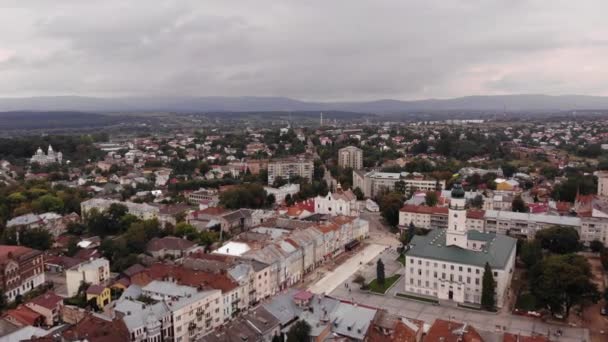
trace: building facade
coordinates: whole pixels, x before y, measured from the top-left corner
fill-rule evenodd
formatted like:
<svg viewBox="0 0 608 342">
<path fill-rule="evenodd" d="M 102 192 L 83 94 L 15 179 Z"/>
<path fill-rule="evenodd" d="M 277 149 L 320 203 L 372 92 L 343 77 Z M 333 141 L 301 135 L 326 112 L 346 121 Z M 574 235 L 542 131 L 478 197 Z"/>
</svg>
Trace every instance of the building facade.
<svg viewBox="0 0 608 342">
<path fill-rule="evenodd" d="M 399 182 L 403 182 L 403 187 L 406 193 L 410 193 L 414 191 L 428 191 L 443 190 L 445 187 L 445 180 L 439 181 L 432 179 L 425 179 L 421 177 L 415 177 L 405 172 L 401 173 L 381 172 L 375 171 L 365 172 L 358 170 L 353 170 L 353 188 L 360 188 L 363 192 L 365 196 L 371 198 L 385 191 L 392 191 L 396 189 L 396 184 Z"/>
<path fill-rule="evenodd" d="M 18 296 L 23 295 L 45 283 L 43 253 L 40 251 L 21 246 L 14 246 L 2 245 L 0 248 L 0 287 L 9 302 L 12 302 Z"/>
<path fill-rule="evenodd" d="M 268 184 L 272 185 L 277 177 L 280 177 L 285 180 L 293 179 L 294 176 L 298 176 L 310 182 L 312 181 L 313 176 L 314 164 L 312 159 L 304 158 L 288 158 L 284 159 L 280 159 L 274 160 L 268 163 Z"/>
<path fill-rule="evenodd" d="M 458 183 L 453 190 L 448 216 L 448 229 L 435 229 L 425 236 L 417 236 L 412 240 L 410 248 L 406 254 L 405 279 L 405 292 L 417 295 L 431 297 L 441 301 L 450 301 L 462 304 L 467 303 L 477 305 L 481 304 L 482 286 L 482 280 L 486 263 L 490 265 L 493 277 L 496 283 L 495 293 L 497 306 L 502 308 L 513 275 L 516 250 L 516 239 L 507 236 L 467 229 L 464 192 Z"/>
<path fill-rule="evenodd" d="M 32 163 L 36 163 L 40 165 L 47 165 L 56 163 L 61 164 L 63 160 L 62 152 L 55 152 L 50 144 L 48 147 L 47 153 L 46 155 L 40 147 L 39 147 L 34 155 L 31 157 L 30 162 Z"/>
<path fill-rule="evenodd" d="M 354 170 L 359 170 L 363 168 L 363 152 L 361 149 L 354 146 L 348 146 L 343 148 L 338 151 L 338 163 L 340 167 L 345 168 L 350 168 Z"/>
<path fill-rule="evenodd" d="M 84 262 L 66 270 L 66 278 L 67 294 L 71 297 L 78 293 L 79 287 L 83 282 L 95 285 L 103 284 L 110 279 L 110 264 L 108 260 L 104 258 L 99 258 Z"/>
</svg>

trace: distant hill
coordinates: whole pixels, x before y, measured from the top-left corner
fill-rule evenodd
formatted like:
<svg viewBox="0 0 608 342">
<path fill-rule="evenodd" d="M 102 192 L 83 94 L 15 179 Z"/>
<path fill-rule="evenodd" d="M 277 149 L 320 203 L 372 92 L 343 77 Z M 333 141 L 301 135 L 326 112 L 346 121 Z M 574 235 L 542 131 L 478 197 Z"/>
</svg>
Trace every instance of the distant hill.
<svg viewBox="0 0 608 342">
<path fill-rule="evenodd" d="M 106 98 L 67 96 L 16 98 L 0 98 L 0 111 L 58 111 L 111 112 L 243 112 L 270 111 L 321 111 L 326 110 L 383 114 L 384 113 L 404 113 L 414 111 L 482 110 L 487 111 L 524 111 L 602 110 L 608 109 L 608 97 L 575 95 L 552 96 L 544 95 L 501 95 L 497 96 L 471 96 L 449 99 L 433 99 L 410 101 L 404 101 L 387 99 L 383 100 L 359 102 L 313 102 L 281 97 L 136 97 Z"/>
<path fill-rule="evenodd" d="M 23 130 L 40 129 L 69 128 L 90 127 L 96 127 L 105 126 L 118 123 L 125 119 L 107 115 L 90 113 L 59 111 L 46 111 L 42 112 L 34 111 L 12 111 L 8 112 L 0 112 L 0 130 L 25 129 Z"/>
</svg>

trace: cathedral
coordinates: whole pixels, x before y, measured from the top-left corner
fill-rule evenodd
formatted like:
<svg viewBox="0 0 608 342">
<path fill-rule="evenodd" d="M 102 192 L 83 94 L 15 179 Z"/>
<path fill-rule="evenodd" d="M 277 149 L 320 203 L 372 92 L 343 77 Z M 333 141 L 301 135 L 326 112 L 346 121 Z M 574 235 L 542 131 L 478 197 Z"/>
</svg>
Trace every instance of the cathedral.
<svg viewBox="0 0 608 342">
<path fill-rule="evenodd" d="M 55 163 L 62 164 L 62 153 L 54 151 L 51 145 L 50 144 L 46 155 L 40 147 L 39 147 L 35 153 L 30 160 L 30 163 L 36 163 L 40 165 L 47 165 Z"/>
</svg>

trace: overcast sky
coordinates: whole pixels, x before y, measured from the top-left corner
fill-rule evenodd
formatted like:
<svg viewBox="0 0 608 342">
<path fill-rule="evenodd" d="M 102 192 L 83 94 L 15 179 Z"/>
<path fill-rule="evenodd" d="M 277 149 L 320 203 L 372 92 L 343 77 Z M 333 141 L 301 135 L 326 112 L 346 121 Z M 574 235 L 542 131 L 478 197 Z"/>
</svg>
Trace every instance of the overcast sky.
<svg viewBox="0 0 608 342">
<path fill-rule="evenodd" d="M 538 0 L 298 0 L 189 1 L 183 0 L 110 0 L 94 1 L 72 0 L 0 0 L 0 96 L 71 95 L 114 96 L 141 95 L 226 95 L 284 96 L 313 100 L 364 100 L 385 98 L 412 99 L 487 94 L 531 93 L 608 95 L 608 1 Z"/>
</svg>

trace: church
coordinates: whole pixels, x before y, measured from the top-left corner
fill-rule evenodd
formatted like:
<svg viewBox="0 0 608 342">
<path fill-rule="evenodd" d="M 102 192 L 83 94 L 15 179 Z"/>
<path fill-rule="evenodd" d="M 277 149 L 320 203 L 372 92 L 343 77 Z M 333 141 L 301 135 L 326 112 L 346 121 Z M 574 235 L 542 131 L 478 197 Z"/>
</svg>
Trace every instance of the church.
<svg viewBox="0 0 608 342">
<path fill-rule="evenodd" d="M 513 274 L 516 254 L 516 239 L 506 236 L 466 229 L 466 204 L 465 193 L 460 184 L 455 184 L 452 189 L 448 217 L 448 229 L 436 229 L 430 232 L 425 236 L 415 236 L 410 243 L 410 248 L 406 253 L 405 280 L 405 293 L 436 299 L 440 301 L 477 306 L 481 304 L 482 290 L 482 280 L 486 263 L 490 265 L 496 285 L 496 305 L 501 308 L 505 301 Z"/>
<path fill-rule="evenodd" d="M 40 165 L 47 165 L 55 163 L 62 164 L 62 153 L 54 151 L 51 145 L 49 144 L 47 153 L 46 155 L 40 147 L 39 147 L 35 153 L 30 160 L 30 163 L 36 163 Z"/>
</svg>

